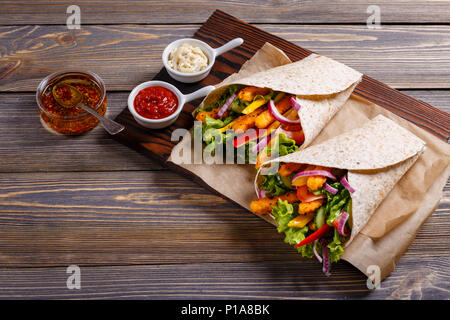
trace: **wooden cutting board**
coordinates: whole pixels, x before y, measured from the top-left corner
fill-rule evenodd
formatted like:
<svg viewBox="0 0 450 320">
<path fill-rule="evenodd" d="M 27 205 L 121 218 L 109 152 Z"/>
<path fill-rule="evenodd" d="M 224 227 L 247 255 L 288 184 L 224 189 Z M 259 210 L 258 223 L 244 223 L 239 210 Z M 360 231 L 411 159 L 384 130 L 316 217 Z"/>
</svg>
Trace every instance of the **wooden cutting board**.
<svg viewBox="0 0 450 320">
<path fill-rule="evenodd" d="M 285 52 L 292 61 L 297 61 L 309 56 L 312 52 L 239 20 L 221 11 L 217 10 L 201 27 L 193 36 L 207 43 L 213 47 L 218 47 L 235 38 L 240 37 L 244 39 L 244 44 L 216 58 L 216 62 L 207 78 L 197 84 L 186 84 L 173 80 L 167 73 L 164 68 L 155 76 L 154 80 L 162 80 L 174 84 L 184 94 L 192 92 L 204 86 L 217 84 L 230 75 L 238 71 L 243 63 L 253 56 L 256 51 L 267 41 Z M 450 114 L 440 110 L 428 104 L 413 98 L 382 83 L 364 75 L 362 82 L 356 88 L 354 93 L 373 102 L 427 130 L 445 141 L 449 140 L 450 132 Z M 125 125 L 126 129 L 113 137 L 124 144 L 157 160 L 174 170 L 187 175 L 205 186 L 207 186 L 192 173 L 181 168 L 170 162 L 166 162 L 176 142 L 171 141 L 172 131 L 178 128 L 190 129 L 193 125 L 193 119 L 191 113 L 200 102 L 195 100 L 192 104 L 186 104 L 177 121 L 171 127 L 158 130 L 152 130 L 139 126 L 126 108 L 117 116 L 115 120 Z"/>
</svg>

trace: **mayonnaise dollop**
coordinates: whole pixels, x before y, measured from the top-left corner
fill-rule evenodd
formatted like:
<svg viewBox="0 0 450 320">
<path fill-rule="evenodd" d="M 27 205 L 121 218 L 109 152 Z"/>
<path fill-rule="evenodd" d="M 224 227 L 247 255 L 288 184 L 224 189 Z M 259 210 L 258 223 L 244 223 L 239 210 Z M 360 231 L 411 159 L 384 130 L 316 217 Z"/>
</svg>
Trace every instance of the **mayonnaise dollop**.
<svg viewBox="0 0 450 320">
<path fill-rule="evenodd" d="M 174 70 L 185 73 L 193 73 L 198 72 L 204 69 L 208 66 L 208 59 L 204 52 L 203 52 L 201 48 L 193 46 L 188 43 L 184 43 L 176 48 L 172 50 L 168 57 L 168 65 Z"/>
</svg>

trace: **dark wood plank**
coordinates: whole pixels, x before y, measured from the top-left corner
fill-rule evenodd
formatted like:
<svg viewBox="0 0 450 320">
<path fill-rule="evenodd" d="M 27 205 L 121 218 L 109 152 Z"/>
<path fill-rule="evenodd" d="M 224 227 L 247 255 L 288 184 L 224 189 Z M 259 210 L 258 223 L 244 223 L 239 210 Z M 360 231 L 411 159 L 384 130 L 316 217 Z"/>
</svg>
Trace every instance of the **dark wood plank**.
<svg viewBox="0 0 450 320">
<path fill-rule="evenodd" d="M 335 1 L 321 0 L 287 0 L 277 1 L 245 0 L 226 1 L 214 0 L 206 1 L 202 0 L 185 2 L 171 0 L 167 1 L 96 1 L 80 0 L 69 3 L 63 0 L 41 1 L 0 1 L 1 10 L 0 17 L 0 24 L 65 24 L 67 19 L 66 8 L 73 3 L 80 6 L 82 15 L 80 20 L 84 24 L 153 23 L 203 23 L 215 9 L 221 9 L 241 19 L 254 23 L 354 23 L 365 24 L 368 17 L 367 9 L 369 5 L 376 4 L 381 8 L 381 23 L 409 23 L 413 22 L 430 23 L 448 23 L 450 19 L 450 13 L 448 9 L 450 2 L 446 0 L 434 1 L 425 1 L 379 0 L 372 3 L 362 0 Z"/>
<path fill-rule="evenodd" d="M 415 257 L 404 257 L 400 261 L 395 272 L 381 283 L 381 287 L 370 291 L 366 285 L 366 278 L 347 263 L 340 263 L 334 266 L 331 277 L 327 278 L 321 272 L 319 265 L 316 261 L 274 261 L 239 263 L 215 263 L 182 265 L 81 267 L 81 290 L 67 290 L 66 285 L 67 277 L 66 266 L 55 268 L 0 268 L 0 299 L 193 299 L 443 299 L 449 299 L 450 269 L 450 257 L 422 257 L 419 266 Z M 175 319 L 181 310 L 177 311 L 170 315 Z"/>
<path fill-rule="evenodd" d="M 147 172 L 130 171 L 101 173 L 92 172 L 0 174 L 0 246 L 0 266 L 31 266 L 77 264 L 136 264 L 187 263 L 258 260 L 281 260 L 296 257 L 295 250 L 283 245 L 282 236 L 275 233 L 273 227 L 245 210 L 213 194 L 189 180 L 167 171 Z"/>
<path fill-rule="evenodd" d="M 199 26 L 193 25 L 155 25 L 151 26 L 133 25 L 105 26 L 94 25 L 86 26 L 79 30 L 68 30 L 63 26 L 6 26 L 0 27 L 0 51 L 2 55 L 0 62 L 0 91 L 34 91 L 42 78 L 53 72 L 68 68 L 77 69 L 87 69 L 99 74 L 104 80 L 108 90 L 130 90 L 138 83 L 152 79 L 162 67 L 161 54 L 167 44 L 177 39 L 192 36 Z M 371 30 L 363 26 L 335 26 L 261 25 L 264 30 L 315 52 L 331 57 L 349 65 L 365 74 L 396 88 L 450 88 L 450 58 L 448 44 L 448 37 L 450 26 L 385 26 L 380 30 Z M 220 43 L 210 39 L 211 43 L 216 46 Z"/>
<path fill-rule="evenodd" d="M 51 73 L 65 69 L 76 69 L 89 70 L 98 74 L 105 82 L 107 90 L 130 90 L 139 83 L 150 80 L 162 67 L 161 56 L 163 50 L 167 44 L 179 38 L 191 36 L 199 26 L 126 26 L 88 26 L 78 30 L 68 30 L 63 26 L 16 26 L 0 27 L 1 48 L 0 52 L 4 52 L 0 66 L 0 91 L 34 91 L 42 78 Z"/>
<path fill-rule="evenodd" d="M 128 170 L 142 170 L 161 169 L 160 165 L 138 153 L 131 150 L 111 139 L 104 129 L 99 126 L 92 131 L 80 136 L 71 136 L 57 135 L 46 130 L 41 124 L 34 94 L 0 94 L 0 172 L 64 171 L 105 171 Z M 108 107 L 107 116 L 112 118 L 122 111 L 126 106 L 127 93 L 109 93 L 108 98 Z"/>
<path fill-rule="evenodd" d="M 158 170 L 162 169 L 161 165 L 139 153 L 133 151 L 110 138 L 101 127 L 96 128 L 91 132 L 79 137 L 71 137 L 55 135 L 45 130 L 40 123 L 34 93 L 0 93 L 0 172 L 28 172 L 43 171 L 47 172 L 62 171 L 109 171 L 132 170 Z M 405 91 L 405 93 L 448 112 L 450 111 L 450 91 Z M 126 107 L 128 92 L 109 92 L 108 97 L 109 104 L 107 116 L 114 117 Z M 48 160 L 51 154 L 51 161 Z"/>
<path fill-rule="evenodd" d="M 297 261 L 301 264 L 306 259 L 301 259 L 293 248 L 283 242 L 283 236 L 277 233 L 273 226 L 238 206 L 221 198 L 199 186 L 192 181 L 167 171 L 130 171 L 126 172 L 81 172 L 0 174 L 0 267 L 13 267 L 61 266 L 72 264 L 87 265 L 143 264 L 175 264 L 220 262 Z M 445 189 L 445 196 L 438 209 L 422 227 L 416 239 L 404 256 L 422 259 L 427 256 L 449 257 L 448 238 L 450 231 L 450 182 Z"/>
</svg>

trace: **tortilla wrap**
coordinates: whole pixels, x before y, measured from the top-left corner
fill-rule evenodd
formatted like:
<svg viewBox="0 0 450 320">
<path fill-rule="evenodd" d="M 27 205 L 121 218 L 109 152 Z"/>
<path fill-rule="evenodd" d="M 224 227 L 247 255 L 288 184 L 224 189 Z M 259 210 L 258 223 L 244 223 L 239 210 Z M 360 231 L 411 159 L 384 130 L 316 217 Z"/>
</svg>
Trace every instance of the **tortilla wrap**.
<svg viewBox="0 0 450 320">
<path fill-rule="evenodd" d="M 258 182 L 261 174 L 266 174 L 270 167 L 269 164 L 278 162 L 307 164 L 348 170 L 347 180 L 355 191 L 351 194 L 352 202 L 351 224 L 352 228 L 351 236 L 346 243 L 346 247 L 361 230 L 383 200 L 394 186 L 416 161 L 425 148 L 425 143 L 420 139 L 393 121 L 383 116 L 379 115 L 361 127 L 341 134 L 324 142 L 285 156 L 265 162 L 259 170 L 255 179 L 255 187 L 258 194 Z"/>
<path fill-rule="evenodd" d="M 280 91 L 295 95 L 297 101 L 301 106 L 299 113 L 299 120 L 305 135 L 305 140 L 301 147 L 303 148 L 310 144 L 341 107 L 345 104 L 356 86 L 362 80 L 362 74 L 347 66 L 332 59 L 315 54 L 311 55 L 297 62 L 285 64 L 265 71 L 258 72 L 235 81 L 229 81 L 220 85 L 207 96 L 199 107 L 200 109 L 205 105 L 214 105 L 230 84 L 270 88 L 274 91 Z"/>
</svg>

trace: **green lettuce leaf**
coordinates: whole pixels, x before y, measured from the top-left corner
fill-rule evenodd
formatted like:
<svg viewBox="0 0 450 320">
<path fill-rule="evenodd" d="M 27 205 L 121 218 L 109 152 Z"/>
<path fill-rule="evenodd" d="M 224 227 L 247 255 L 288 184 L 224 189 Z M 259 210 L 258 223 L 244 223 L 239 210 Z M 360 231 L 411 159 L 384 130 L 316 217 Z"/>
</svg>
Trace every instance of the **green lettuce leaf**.
<svg viewBox="0 0 450 320">
<path fill-rule="evenodd" d="M 277 229 L 279 233 L 284 233 L 285 237 L 284 241 L 291 245 L 296 245 L 306 238 L 307 234 L 309 230 L 308 226 L 301 228 L 288 227 L 288 223 L 298 215 L 298 204 L 290 204 L 286 201 L 282 201 L 281 199 L 278 199 L 278 205 L 272 208 L 272 215 L 274 216 L 275 220 L 278 225 Z M 308 245 L 297 248 L 297 251 L 304 257 L 312 258 L 313 254 L 313 244 L 308 244 Z"/>
<path fill-rule="evenodd" d="M 243 101 L 238 98 L 236 98 L 232 103 L 229 108 L 231 110 L 236 113 L 241 114 L 242 112 L 251 102 L 245 101 Z"/>
<path fill-rule="evenodd" d="M 287 138 L 284 134 L 279 134 L 275 139 L 275 143 L 273 146 L 264 148 L 264 150 L 270 157 L 274 152 L 275 157 L 283 156 L 297 151 L 298 150 L 298 146 L 296 144 L 295 140 Z M 278 150 L 278 155 L 277 153 Z"/>
<path fill-rule="evenodd" d="M 339 235 L 337 229 L 334 229 L 334 233 L 333 237 L 331 241 L 329 240 L 327 245 L 328 249 L 328 256 L 330 261 L 333 262 L 337 262 L 340 258 L 340 257 L 344 252 L 342 245 L 345 241 L 345 237 Z"/>
<path fill-rule="evenodd" d="M 214 105 L 205 105 L 203 108 L 197 109 L 196 114 L 201 111 L 210 111 L 217 108 L 221 107 L 231 96 L 239 90 L 240 90 L 242 86 L 234 84 L 229 86 L 228 87 L 225 91 L 219 98 Z"/>
<path fill-rule="evenodd" d="M 278 205 L 273 207 L 272 210 L 272 215 L 273 215 L 278 226 L 277 228 L 278 232 L 285 232 L 288 228 L 289 230 L 288 224 L 294 217 L 294 205 L 290 204 L 285 200 L 285 201 L 278 199 Z"/>
<path fill-rule="evenodd" d="M 205 121 L 202 125 L 202 140 L 206 143 L 205 152 L 214 154 L 214 150 L 219 146 L 223 144 L 232 139 L 233 134 L 229 132 L 225 132 L 223 133 L 218 130 L 228 124 L 232 121 L 234 117 L 230 116 L 224 119 L 216 119 L 206 116 Z M 225 149 L 222 150 L 226 150 L 224 146 L 221 146 Z"/>
<path fill-rule="evenodd" d="M 262 182 L 260 185 L 260 189 L 265 190 L 269 192 L 271 197 L 281 195 L 285 193 L 290 190 L 291 190 L 290 186 L 287 186 L 283 181 L 282 177 L 277 173 L 273 175 L 268 175 L 262 176 L 263 178 Z"/>
<path fill-rule="evenodd" d="M 338 192 L 334 195 L 326 191 L 325 192 L 327 195 L 327 203 L 326 207 L 327 219 L 327 223 L 331 226 L 336 218 L 348 204 L 352 200 L 349 192 L 341 183 L 338 182 L 331 184 L 331 186 L 338 189 Z"/>
<path fill-rule="evenodd" d="M 233 119 L 232 115 L 224 119 L 215 119 L 208 116 L 205 117 L 204 129 L 206 130 L 212 128 L 219 129 L 225 126 L 230 123 Z"/>
<path fill-rule="evenodd" d="M 327 195 L 326 214 L 326 222 L 331 226 L 338 215 L 344 210 L 348 212 L 351 216 L 351 196 L 348 190 L 339 182 L 334 182 L 329 185 L 339 191 L 334 195 L 327 191 L 322 188 L 318 190 L 315 194 L 322 193 Z M 328 236 L 327 239 L 328 255 L 331 262 L 337 262 L 340 258 L 340 257 L 344 252 L 342 245 L 345 241 L 347 239 L 339 234 L 338 230 L 334 228 L 334 234 Z M 322 253 L 321 246 L 318 246 L 318 250 L 321 255 Z"/>
<path fill-rule="evenodd" d="M 205 121 L 202 125 L 202 139 L 206 146 L 203 150 L 208 153 L 214 154 L 214 150 L 219 147 L 224 148 L 221 150 L 225 150 L 225 145 L 223 145 L 232 141 L 234 136 L 232 132 L 225 132 L 223 133 L 217 130 L 225 126 L 233 120 L 233 117 L 228 117 L 222 120 L 220 119 L 216 119 L 206 116 Z"/>
</svg>

